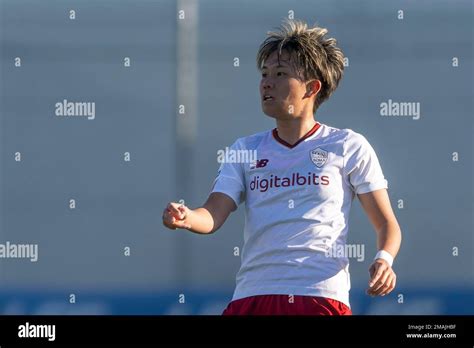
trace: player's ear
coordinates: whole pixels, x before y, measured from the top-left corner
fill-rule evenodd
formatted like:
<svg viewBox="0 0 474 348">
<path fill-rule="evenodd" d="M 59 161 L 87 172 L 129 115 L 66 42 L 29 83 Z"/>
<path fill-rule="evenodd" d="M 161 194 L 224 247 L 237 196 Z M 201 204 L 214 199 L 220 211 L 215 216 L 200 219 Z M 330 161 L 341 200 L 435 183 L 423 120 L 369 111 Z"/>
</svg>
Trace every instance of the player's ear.
<svg viewBox="0 0 474 348">
<path fill-rule="evenodd" d="M 318 94 L 321 89 L 322 85 L 320 80 L 314 79 L 315 80 L 310 80 L 306 85 L 306 92 L 308 96 L 312 96 Z"/>
</svg>

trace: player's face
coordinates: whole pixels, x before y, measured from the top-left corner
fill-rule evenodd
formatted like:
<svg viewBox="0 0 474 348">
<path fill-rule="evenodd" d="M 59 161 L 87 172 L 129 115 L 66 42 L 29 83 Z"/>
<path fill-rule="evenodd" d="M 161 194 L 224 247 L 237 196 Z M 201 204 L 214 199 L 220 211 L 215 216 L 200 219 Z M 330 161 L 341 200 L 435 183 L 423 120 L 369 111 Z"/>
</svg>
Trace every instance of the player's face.
<svg viewBox="0 0 474 348">
<path fill-rule="evenodd" d="M 267 115 L 279 119 L 290 119 L 302 114 L 307 110 L 312 110 L 313 102 L 311 98 L 307 96 L 307 84 L 301 80 L 290 62 L 290 55 L 285 51 L 283 51 L 279 62 L 276 50 L 267 58 L 261 71 L 260 93 L 263 112 Z M 272 97 L 267 99 L 266 95 Z"/>
</svg>

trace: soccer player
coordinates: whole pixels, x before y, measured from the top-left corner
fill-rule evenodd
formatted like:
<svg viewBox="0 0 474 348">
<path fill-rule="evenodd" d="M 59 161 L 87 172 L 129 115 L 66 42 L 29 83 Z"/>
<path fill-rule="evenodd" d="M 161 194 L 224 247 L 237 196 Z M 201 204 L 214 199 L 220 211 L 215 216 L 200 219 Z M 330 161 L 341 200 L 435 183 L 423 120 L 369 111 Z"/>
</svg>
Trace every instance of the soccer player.
<svg viewBox="0 0 474 348">
<path fill-rule="evenodd" d="M 378 250 L 369 269 L 368 296 L 388 295 L 396 286 L 396 276 L 391 266 L 401 244 L 401 231 L 392 209 L 387 191 L 388 186 L 375 152 L 364 136 L 350 129 L 338 129 L 316 121 L 314 116 L 318 107 L 332 95 L 343 74 L 343 54 L 333 38 L 326 38 L 327 30 L 319 27 L 310 28 L 302 21 L 288 20 L 275 32 L 270 32 L 260 47 L 257 56 L 257 66 L 261 72 L 260 93 L 263 112 L 276 120 L 276 128 L 237 139 L 229 149 L 239 151 L 256 151 L 258 157 L 249 163 L 222 162 L 208 199 L 201 208 L 192 209 L 174 202 L 169 203 L 163 212 L 163 224 L 172 229 L 180 228 L 202 234 L 213 233 L 222 226 L 231 212 L 244 202 L 246 215 L 241 267 L 237 275 L 235 291 L 232 300 L 224 311 L 224 315 L 352 315 L 349 299 L 350 282 L 349 255 L 331 250 L 344 250 L 349 226 L 348 219 L 352 201 L 357 196 L 376 232 Z"/>
</svg>

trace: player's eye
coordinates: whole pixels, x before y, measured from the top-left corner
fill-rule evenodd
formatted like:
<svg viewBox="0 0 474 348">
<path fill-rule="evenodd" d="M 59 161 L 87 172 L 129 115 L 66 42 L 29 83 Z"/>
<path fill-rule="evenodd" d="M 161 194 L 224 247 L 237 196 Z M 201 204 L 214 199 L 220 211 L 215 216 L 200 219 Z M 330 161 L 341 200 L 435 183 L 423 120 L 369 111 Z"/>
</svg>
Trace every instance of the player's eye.
<svg viewBox="0 0 474 348">
<path fill-rule="evenodd" d="M 266 73 L 262 73 L 262 77 L 266 77 L 267 74 Z"/>
<path fill-rule="evenodd" d="M 285 74 L 284 72 L 279 72 L 278 71 L 277 76 L 281 76 Z"/>
</svg>

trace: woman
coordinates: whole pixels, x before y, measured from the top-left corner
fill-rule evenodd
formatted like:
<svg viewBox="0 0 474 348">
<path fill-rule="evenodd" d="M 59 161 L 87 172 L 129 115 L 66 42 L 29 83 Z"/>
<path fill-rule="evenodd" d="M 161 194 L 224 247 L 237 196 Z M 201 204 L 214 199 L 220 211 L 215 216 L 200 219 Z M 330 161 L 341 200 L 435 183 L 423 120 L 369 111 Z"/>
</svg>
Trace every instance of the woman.
<svg viewBox="0 0 474 348">
<path fill-rule="evenodd" d="M 229 149 L 237 151 L 255 151 L 258 157 L 249 163 L 222 163 L 209 198 L 203 206 L 194 210 L 174 202 L 168 204 L 163 213 L 163 224 L 171 229 L 180 228 L 203 234 L 213 233 L 223 225 L 230 213 L 236 210 L 239 204 L 245 202 L 246 219 L 241 267 L 237 275 L 237 284 L 232 301 L 224 311 L 224 315 L 258 314 L 319 315 L 352 315 L 349 300 L 350 279 L 348 255 L 329 252 L 333 250 L 345 250 L 349 213 L 353 198 L 357 195 L 377 234 L 378 251 L 369 269 L 370 278 L 367 293 L 372 296 L 385 295 L 392 291 L 396 283 L 396 276 L 391 266 L 401 244 L 401 232 L 391 207 L 387 191 L 387 183 L 374 150 L 363 136 L 349 129 L 339 129 L 317 122 L 314 116 L 318 107 L 331 96 L 343 75 L 343 53 L 336 45 L 336 40 L 325 37 L 327 30 L 319 27 L 310 28 L 302 21 L 286 21 L 278 32 L 269 32 L 257 55 L 257 65 L 262 74 L 260 92 L 263 112 L 277 121 L 275 129 L 237 139 Z"/>
</svg>

